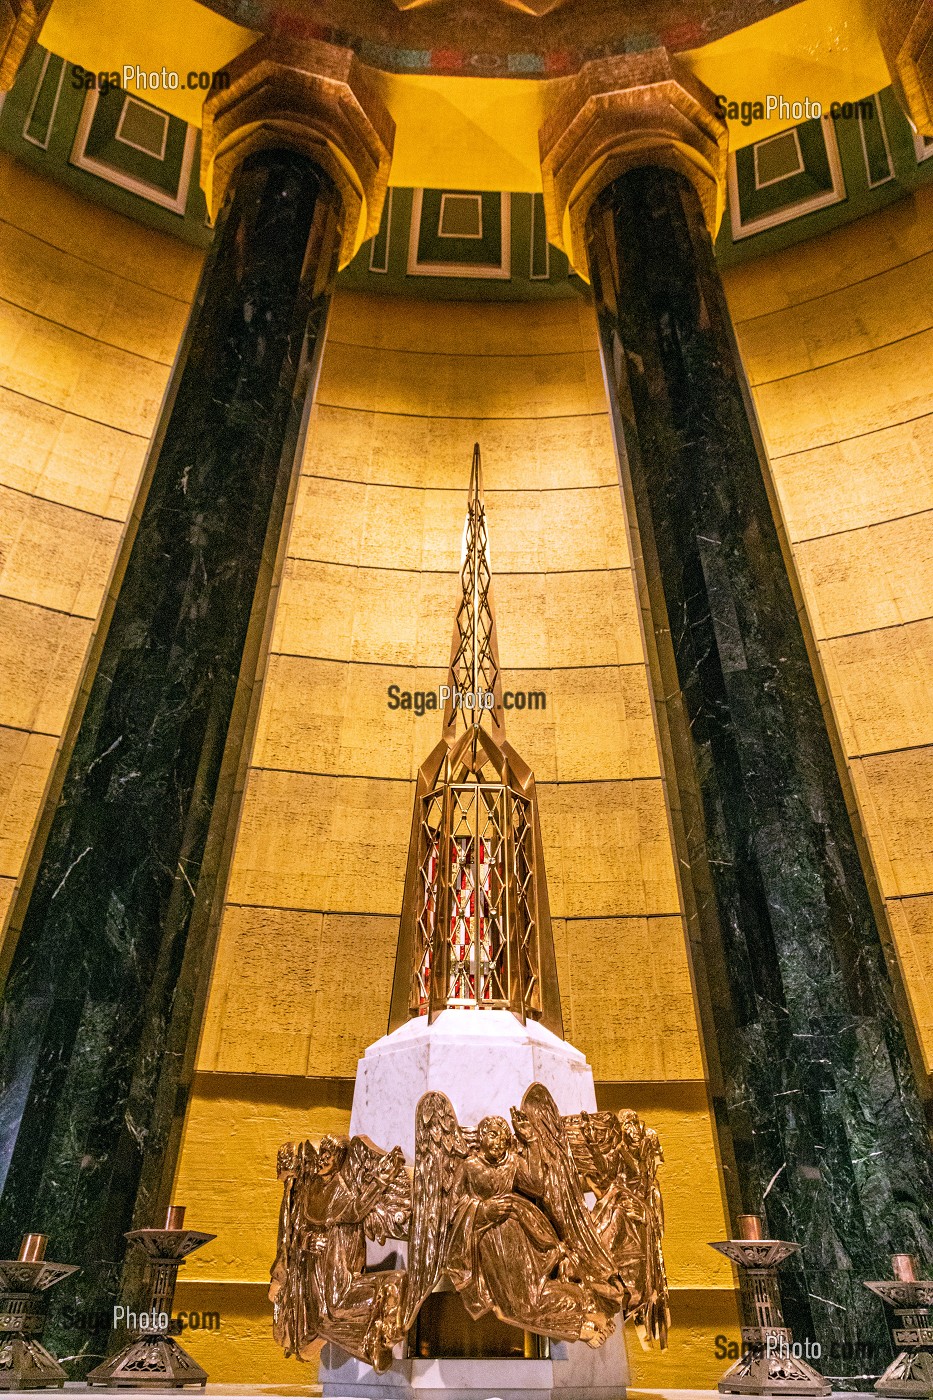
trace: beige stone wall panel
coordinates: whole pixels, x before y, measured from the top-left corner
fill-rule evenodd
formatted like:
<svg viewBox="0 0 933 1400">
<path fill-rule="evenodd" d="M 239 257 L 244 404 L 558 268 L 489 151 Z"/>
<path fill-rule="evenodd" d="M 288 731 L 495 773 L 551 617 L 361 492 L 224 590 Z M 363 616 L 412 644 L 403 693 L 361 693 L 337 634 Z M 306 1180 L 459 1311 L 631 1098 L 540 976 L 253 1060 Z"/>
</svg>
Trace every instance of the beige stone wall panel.
<svg viewBox="0 0 933 1400">
<path fill-rule="evenodd" d="M 850 438 L 923 416 L 930 412 L 930 386 L 929 367 L 933 353 L 933 328 L 864 354 L 857 355 L 824 367 L 759 385 L 755 394 L 769 455 L 773 458 Z"/>
<path fill-rule="evenodd" d="M 500 653 L 511 665 L 524 668 L 645 664 L 634 587 L 630 570 L 622 567 L 581 573 L 573 572 L 543 575 L 510 575 L 496 579 L 497 624 Z"/>
<path fill-rule="evenodd" d="M 933 251 L 866 278 L 856 284 L 785 310 L 745 321 L 737 327 L 740 350 L 751 383 L 768 382 L 850 358 L 886 346 L 928 330 L 933 322 Z"/>
<path fill-rule="evenodd" d="M 597 348 L 583 353 L 528 355 L 516 353 L 508 357 L 507 372 L 501 357 L 451 354 L 438 351 L 431 355 L 382 351 L 336 343 L 329 344 L 322 368 L 317 400 L 323 405 L 416 415 L 529 419 L 605 412 L 605 391 Z"/>
<path fill-rule="evenodd" d="M 797 546 L 795 554 L 815 633 L 819 639 L 894 626 L 933 617 L 933 513 L 929 511 L 861 529 L 809 540 Z"/>
<path fill-rule="evenodd" d="M 178 1340 L 207 1372 L 212 1381 L 240 1384 L 242 1375 L 254 1375 L 269 1387 L 309 1387 L 316 1382 L 318 1371 L 317 1357 L 302 1365 L 293 1357 L 287 1358 L 272 1337 L 271 1305 L 268 1299 L 268 1280 L 252 1283 L 229 1281 L 202 1282 L 182 1273 L 175 1295 L 175 1316 L 181 1312 L 218 1313 L 222 1322 L 218 1330 L 184 1329 Z M 193 1222 L 197 1226 L 204 1224 L 204 1216 Z"/>
<path fill-rule="evenodd" d="M 869 434 L 781 458 L 775 476 L 789 537 L 793 542 L 846 531 L 933 510 L 933 413 L 912 421 L 897 423 Z"/>
<path fill-rule="evenodd" d="M 0 301 L 0 384 L 39 401 L 129 432 L 149 436 L 153 430 L 168 377 L 168 366 L 106 345 Z"/>
<path fill-rule="evenodd" d="M 170 366 L 187 319 L 188 302 L 139 285 L 37 238 L 12 225 L 0 222 L 0 296 L 19 308 L 115 348 Z"/>
<path fill-rule="evenodd" d="M 0 728 L 0 874 L 16 878 L 19 874 L 55 754 L 57 741 L 54 735 L 36 734 L 17 729 Z"/>
<path fill-rule="evenodd" d="M 924 1048 L 933 1045 L 933 981 L 928 972 L 933 964 L 933 893 L 906 898 L 889 900 L 887 905 L 898 955 L 903 970 L 909 996 Z"/>
<path fill-rule="evenodd" d="M 122 532 L 120 524 L 0 487 L 0 595 L 88 618 L 96 618 Z"/>
<path fill-rule="evenodd" d="M 253 757 L 255 766 L 297 769 L 312 760 L 317 770 L 326 773 L 367 773 L 374 777 L 413 780 L 422 759 L 416 757 L 416 749 L 436 738 L 438 711 L 416 718 L 413 711 L 388 710 L 387 686 L 395 683 L 410 691 L 437 690 L 445 671 L 371 665 L 349 665 L 344 662 L 295 657 L 272 656 L 269 665 L 266 692 Z"/>
<path fill-rule="evenodd" d="M 273 634 L 272 651 L 341 660 L 446 669 L 449 662 L 452 621 L 458 595 L 458 574 L 355 568 L 291 558 L 286 566 Z M 630 571 L 622 568 L 567 573 L 497 575 L 494 584 L 500 654 L 513 669 L 644 665 L 635 594 Z M 392 615 L 392 628 L 386 628 L 386 615 Z"/>
<path fill-rule="evenodd" d="M 630 563 L 622 502 L 617 482 L 601 488 L 529 492 L 486 492 L 487 519 L 491 538 L 491 556 L 494 573 L 525 572 L 547 574 L 627 567 Z"/>
<path fill-rule="evenodd" d="M 304 476 L 300 484 L 290 544 L 292 558 L 393 569 L 459 571 L 462 531 L 463 491 L 373 485 Z M 606 487 L 541 491 L 486 491 L 486 503 L 493 574 L 567 572 L 628 566 L 625 522 L 617 483 Z"/>
<path fill-rule="evenodd" d="M 9 598 L 0 597 L 0 724 L 47 734 L 60 735 L 66 724 L 73 697 L 74 679 L 81 671 L 92 630 L 91 620 L 53 611 Z"/>
<path fill-rule="evenodd" d="M 385 1033 L 398 928 L 396 916 L 325 914 L 321 912 L 229 905 L 225 911 L 221 951 L 214 973 L 210 1013 L 205 1026 L 200 1064 L 202 1069 L 230 1073 L 352 1078 L 366 1045 Z M 360 1002 L 360 988 L 366 986 L 368 995 Z M 269 978 L 270 964 L 276 968 L 276 979 Z"/>
<path fill-rule="evenodd" d="M 663 789 L 660 779 L 634 781 L 537 785 L 552 911 L 559 917 L 573 918 L 647 914 L 678 914 L 679 904 Z"/>
<path fill-rule="evenodd" d="M 13 897 L 16 886 L 16 882 L 14 878 L 0 876 L 0 927 L 3 926 Z"/>
<path fill-rule="evenodd" d="M 366 773 L 374 777 L 412 780 L 437 739 L 441 711 L 437 708 L 416 716 L 414 709 L 389 708 L 388 687 L 394 683 L 402 691 L 437 694 L 438 687 L 446 682 L 447 669 L 355 664 L 274 654 L 269 661 L 266 694 L 252 760 L 255 767 L 298 770 L 312 760 L 318 773 Z M 540 781 L 566 782 L 658 777 L 659 768 L 646 671 L 643 665 L 553 670 L 503 670 L 503 691 L 544 694 L 543 708 L 510 709 L 505 717 L 507 735 Z"/>
<path fill-rule="evenodd" d="M 173 237 L 154 232 L 142 224 L 115 214 L 102 204 L 91 203 L 20 165 L 5 153 L 0 153 L 0 205 L 4 221 L 90 265 L 90 270 L 101 268 L 140 286 L 189 303 L 193 298 L 204 256 L 203 252 Z"/>
<path fill-rule="evenodd" d="M 822 651 L 830 691 L 838 697 L 837 711 L 846 752 L 853 756 L 903 748 L 933 746 L 933 620 L 928 619 L 898 627 L 875 630 L 827 640 Z"/>
<path fill-rule="evenodd" d="M 147 440 L 143 436 L 114 429 L 87 418 L 80 417 L 0 387 L 0 483 L 30 495 L 120 522 L 127 517 L 144 462 Z"/>
<path fill-rule="evenodd" d="M 436 356 L 437 350 L 451 348 L 471 357 L 501 356 L 511 362 L 516 353 L 547 355 L 592 352 L 594 339 L 591 315 L 587 304 L 578 298 L 524 303 L 477 301 L 428 302 L 417 298 L 382 300 L 366 294 L 342 291 L 333 306 L 327 343 Z"/>
<path fill-rule="evenodd" d="M 682 921 L 678 915 L 649 918 L 640 915 L 610 919 L 578 918 L 566 921 L 566 964 L 571 1017 L 565 1029 L 573 1042 L 587 1055 L 597 1081 L 653 1080 L 702 1080 L 704 1073 Z"/>
<path fill-rule="evenodd" d="M 902 897 L 933 892 L 933 747 L 924 748 L 867 756 L 851 761 L 857 796 L 872 847 L 882 891 L 888 897 Z"/>
<path fill-rule="evenodd" d="M 474 442 L 481 442 L 486 490 L 555 489 L 586 486 L 617 485 L 618 475 L 607 414 L 603 413 L 532 419 L 438 418 L 381 413 L 318 403 L 314 409 L 304 469 L 309 475 L 408 486 L 448 488 L 462 473 L 462 463 L 469 460 Z"/>
<path fill-rule="evenodd" d="M 343 912 L 396 913 L 400 909 L 414 788 L 413 783 L 254 769 L 250 774 L 228 891 L 230 902 Z"/>
<path fill-rule="evenodd" d="M 294 558 L 287 562 L 275 624 L 273 650 L 285 653 L 308 654 L 331 659 L 446 667 L 449 660 L 451 626 L 457 586 L 455 573 L 422 573 L 321 564 Z M 394 619 L 391 630 L 385 624 L 388 614 Z"/>
</svg>

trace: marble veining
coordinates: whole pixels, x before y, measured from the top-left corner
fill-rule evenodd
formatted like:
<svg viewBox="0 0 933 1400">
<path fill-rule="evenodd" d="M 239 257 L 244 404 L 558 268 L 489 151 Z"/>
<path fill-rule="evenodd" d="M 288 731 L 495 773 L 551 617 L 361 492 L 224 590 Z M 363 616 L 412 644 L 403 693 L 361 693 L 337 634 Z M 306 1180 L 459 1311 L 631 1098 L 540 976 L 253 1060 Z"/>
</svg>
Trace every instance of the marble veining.
<svg viewBox="0 0 933 1400">
<path fill-rule="evenodd" d="M 48 1232 L 57 1258 L 82 1265 L 69 1315 L 54 1312 L 49 1335 L 58 1354 L 101 1355 L 121 1277 L 125 1229 L 152 1224 L 169 1190 L 211 954 L 208 911 L 221 874 L 219 857 L 228 821 L 278 542 L 323 338 L 339 238 L 339 199 L 329 180 L 305 156 L 274 150 L 247 158 L 223 213 L 169 388 L 121 565 L 125 570 L 25 912 L 0 1015 L 0 1240 L 8 1255 L 25 1229 Z"/>
<path fill-rule="evenodd" d="M 786 1315 L 797 1339 L 818 1338 L 826 1375 L 878 1374 L 891 1357 L 881 1308 L 860 1285 L 863 1279 L 887 1276 L 892 1252 L 915 1252 L 933 1266 L 933 1181 L 928 1134 L 892 981 L 858 853 L 770 503 L 760 436 L 698 200 L 686 180 L 669 170 L 644 168 L 623 175 L 601 195 L 589 219 L 589 255 L 625 491 L 637 540 L 654 685 L 680 855 L 689 872 L 684 894 L 730 1209 L 757 1212 L 764 1202 L 770 1234 L 802 1244 L 800 1259 L 781 1271 Z"/>
</svg>

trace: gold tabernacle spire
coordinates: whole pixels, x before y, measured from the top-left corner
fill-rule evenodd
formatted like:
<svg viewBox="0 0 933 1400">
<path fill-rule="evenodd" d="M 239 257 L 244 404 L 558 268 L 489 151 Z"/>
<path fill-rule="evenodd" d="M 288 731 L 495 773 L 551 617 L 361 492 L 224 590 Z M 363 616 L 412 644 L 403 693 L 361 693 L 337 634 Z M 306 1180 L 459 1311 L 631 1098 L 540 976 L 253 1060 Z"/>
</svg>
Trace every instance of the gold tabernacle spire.
<svg viewBox="0 0 933 1400">
<path fill-rule="evenodd" d="M 491 569 L 482 485 L 481 455 L 478 442 L 473 449 L 468 508 L 464 527 L 461 572 L 462 595 L 455 620 L 444 713 L 444 738 L 452 738 L 456 733 L 458 716 L 462 717 L 466 729 L 478 724 L 488 714 L 496 738 L 504 738 L 504 717 L 494 609 L 491 594 Z M 457 703 L 457 696 L 471 695 L 491 698 L 491 708 L 476 706 L 471 709 Z"/>
<path fill-rule="evenodd" d="M 534 776 L 506 739 L 479 446 L 474 448 L 461 566 L 461 598 L 456 614 L 446 690 L 442 738 L 419 770 L 406 876 L 390 1016 L 390 1031 L 411 1017 L 427 1014 L 431 1021 L 446 1008 L 509 1009 L 523 1021 L 530 1015 L 561 1036 L 562 1023 Z"/>
</svg>

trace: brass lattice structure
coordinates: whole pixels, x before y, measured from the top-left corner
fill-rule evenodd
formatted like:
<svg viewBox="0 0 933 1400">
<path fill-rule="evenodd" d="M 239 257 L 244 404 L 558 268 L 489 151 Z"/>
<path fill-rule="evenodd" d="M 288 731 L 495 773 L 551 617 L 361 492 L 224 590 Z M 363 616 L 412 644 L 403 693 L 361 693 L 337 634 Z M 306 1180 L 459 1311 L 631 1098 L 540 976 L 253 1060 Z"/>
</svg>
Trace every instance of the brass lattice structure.
<svg viewBox="0 0 933 1400">
<path fill-rule="evenodd" d="M 530 1015 L 563 1034 L 534 776 L 506 740 L 479 447 L 474 448 L 461 573 L 461 597 L 455 619 L 442 738 L 419 771 L 408 860 L 389 1028 L 425 1013 L 432 1019 L 446 1008 L 509 1009 L 523 1020 Z"/>
</svg>

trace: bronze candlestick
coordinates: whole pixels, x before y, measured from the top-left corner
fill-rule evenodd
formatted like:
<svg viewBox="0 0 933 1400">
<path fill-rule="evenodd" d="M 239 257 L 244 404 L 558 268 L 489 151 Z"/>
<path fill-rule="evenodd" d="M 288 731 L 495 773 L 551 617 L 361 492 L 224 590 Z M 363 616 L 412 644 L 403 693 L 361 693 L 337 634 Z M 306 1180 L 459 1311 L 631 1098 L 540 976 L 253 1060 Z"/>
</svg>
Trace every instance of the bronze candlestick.
<svg viewBox="0 0 933 1400">
<path fill-rule="evenodd" d="M 206 1385 L 207 1374 L 174 1339 L 171 1312 L 178 1270 L 186 1256 L 217 1236 L 183 1228 L 185 1207 L 170 1206 L 164 1228 L 130 1231 L 124 1237 L 143 1248 L 149 1257 L 149 1309 L 137 1316 L 123 1310 L 129 1329 L 138 1334 L 127 1346 L 89 1373 L 86 1384 L 155 1389 Z"/>
<path fill-rule="evenodd" d="M 45 1323 L 45 1291 L 78 1270 L 78 1266 L 46 1262 L 44 1258 L 47 1240 L 46 1235 L 31 1233 L 23 1237 L 17 1261 L 0 1261 L 0 1390 L 62 1388 L 68 1376 L 61 1365 L 40 1343 Z"/>
<path fill-rule="evenodd" d="M 718 1390 L 725 1394 L 763 1395 L 774 1394 L 825 1396 L 830 1394 L 831 1386 L 803 1357 L 811 1354 L 809 1341 L 805 1346 L 794 1342 L 790 1329 L 785 1326 L 777 1283 L 777 1266 L 801 1247 L 795 1243 L 765 1239 L 761 1216 L 738 1216 L 741 1239 L 710 1243 L 712 1247 L 732 1260 L 739 1268 L 743 1351 L 740 1357 L 719 1381 Z M 814 1355 L 819 1356 L 818 1343 Z"/>
<path fill-rule="evenodd" d="M 933 1302 L 933 1280 L 918 1280 L 916 1259 L 910 1255 L 892 1255 L 893 1280 L 865 1282 L 864 1286 L 883 1299 L 894 1311 L 897 1321 L 892 1333 L 895 1346 L 900 1348 L 894 1360 L 875 1384 L 875 1389 L 880 1395 L 895 1397 L 927 1397 L 933 1390 L 933 1330 L 928 1311 Z"/>
</svg>

